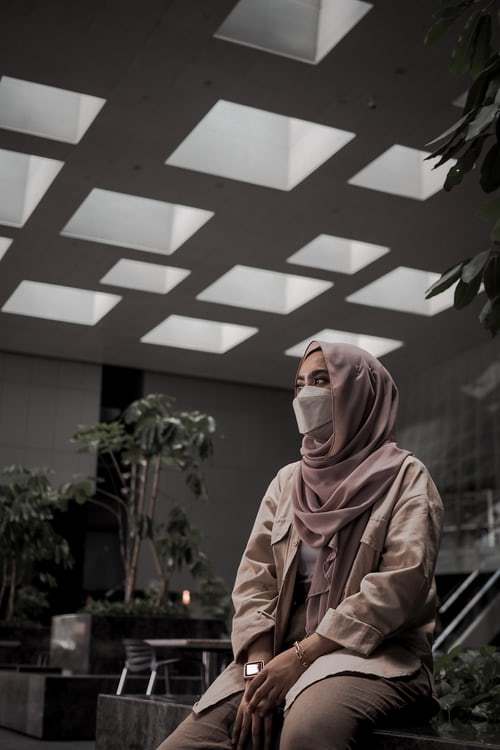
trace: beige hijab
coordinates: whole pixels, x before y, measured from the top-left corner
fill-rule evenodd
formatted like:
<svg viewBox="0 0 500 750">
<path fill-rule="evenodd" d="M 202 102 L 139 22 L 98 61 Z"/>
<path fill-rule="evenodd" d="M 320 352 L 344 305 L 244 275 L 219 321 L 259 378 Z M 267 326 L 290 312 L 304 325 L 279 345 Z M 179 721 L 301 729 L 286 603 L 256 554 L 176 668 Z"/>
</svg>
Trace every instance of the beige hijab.
<svg viewBox="0 0 500 750">
<path fill-rule="evenodd" d="M 321 349 L 329 372 L 332 400 L 333 432 L 324 443 L 304 434 L 301 447 L 301 463 L 292 488 L 294 523 L 303 542 L 311 546 L 321 548 L 315 566 L 307 600 L 306 619 L 306 634 L 314 631 L 328 608 L 335 608 L 339 603 L 373 504 L 388 490 L 405 458 L 413 452 L 398 447 L 394 439 L 394 433 L 399 397 L 398 390 L 390 374 L 376 357 L 359 347 L 348 344 L 311 341 L 298 366 L 297 375 L 305 358 L 313 351 Z"/>
</svg>

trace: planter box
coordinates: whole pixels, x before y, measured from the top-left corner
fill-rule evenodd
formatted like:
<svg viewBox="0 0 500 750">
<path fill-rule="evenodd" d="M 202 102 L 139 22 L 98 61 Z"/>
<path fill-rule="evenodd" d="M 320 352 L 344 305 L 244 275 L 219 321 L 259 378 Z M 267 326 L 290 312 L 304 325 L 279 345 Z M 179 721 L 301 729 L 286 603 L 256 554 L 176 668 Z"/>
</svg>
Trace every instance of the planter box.
<svg viewBox="0 0 500 750">
<path fill-rule="evenodd" d="M 19 642 L 19 646 L 15 647 L 9 647 L 0 645 L 0 663 L 7 664 L 36 664 L 38 657 L 44 654 L 48 656 L 50 643 L 50 627 L 39 625 L 35 623 L 17 624 L 10 624 L 1 622 L 0 625 L 0 642 Z"/>
<path fill-rule="evenodd" d="M 157 697 L 122 696 L 100 695 L 98 701 L 96 743 L 96 750 L 155 750 L 158 746 L 178 725 L 190 712 L 192 704 L 168 702 Z M 369 738 L 369 743 L 364 743 L 362 747 L 368 747 L 372 750 L 500 750 L 500 736 L 490 735 L 473 740 L 465 739 L 452 735 L 439 735 L 429 723 L 421 726 L 376 729 Z"/>
<path fill-rule="evenodd" d="M 0 670 L 0 726 L 44 740 L 93 740 L 95 736 L 96 713 L 98 694 L 102 692 L 114 693 L 118 684 L 119 675 L 93 675 L 71 676 L 34 673 L 24 673 Z M 130 676 L 127 687 L 135 693 L 144 693 L 147 685 L 147 676 Z M 157 684 L 158 692 L 164 690 L 163 680 L 159 679 Z"/>
<path fill-rule="evenodd" d="M 167 638 L 171 637 L 216 638 L 225 634 L 225 623 L 220 620 L 205 618 L 110 616 L 83 614 L 69 614 L 53 617 L 50 645 L 50 664 L 75 674 L 112 674 L 119 673 L 123 667 L 124 657 L 122 638 Z"/>
</svg>

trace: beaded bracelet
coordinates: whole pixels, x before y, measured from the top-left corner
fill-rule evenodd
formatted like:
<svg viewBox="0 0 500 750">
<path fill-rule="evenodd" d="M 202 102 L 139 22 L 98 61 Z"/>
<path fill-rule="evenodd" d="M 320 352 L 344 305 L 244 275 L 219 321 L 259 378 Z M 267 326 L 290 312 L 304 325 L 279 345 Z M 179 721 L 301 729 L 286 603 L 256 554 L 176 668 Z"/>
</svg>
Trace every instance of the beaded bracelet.
<svg viewBox="0 0 500 750">
<path fill-rule="evenodd" d="M 301 644 L 297 641 L 295 641 L 294 644 L 295 649 L 297 657 L 301 665 L 306 668 L 310 666 L 310 663 L 306 660 L 304 650 Z"/>
</svg>

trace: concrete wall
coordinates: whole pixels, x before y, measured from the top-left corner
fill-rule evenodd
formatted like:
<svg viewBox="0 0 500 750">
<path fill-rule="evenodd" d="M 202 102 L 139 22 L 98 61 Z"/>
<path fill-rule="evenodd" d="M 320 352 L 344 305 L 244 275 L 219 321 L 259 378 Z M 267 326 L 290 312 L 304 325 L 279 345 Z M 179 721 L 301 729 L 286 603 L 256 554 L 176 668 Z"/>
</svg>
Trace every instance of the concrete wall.
<svg viewBox="0 0 500 750">
<path fill-rule="evenodd" d="M 217 421 L 214 456 L 206 468 L 209 496 L 208 502 L 196 501 L 185 487 L 181 476 L 173 470 L 169 471 L 163 490 L 171 499 L 164 498 L 162 506 L 164 516 L 170 503 L 181 502 L 188 508 L 193 521 L 204 535 L 204 547 L 214 566 L 216 573 L 224 577 L 228 585 L 232 585 L 237 568 L 261 499 L 269 483 L 278 469 L 285 464 L 299 458 L 300 439 L 291 405 L 292 391 L 250 386 L 156 373 L 144 373 L 144 393 L 164 393 L 176 396 L 178 409 L 197 409 L 211 414 Z M 139 586 L 146 585 L 153 575 L 152 561 L 146 552 L 141 561 Z M 173 582 L 175 587 L 192 585 L 188 577 L 180 575 Z"/>
<path fill-rule="evenodd" d="M 53 481 L 58 484 L 67 481 L 76 473 L 94 473 L 94 458 L 78 453 L 69 440 L 79 423 L 91 423 L 99 420 L 101 367 L 96 365 L 0 352 L 0 466 L 18 463 L 29 467 L 48 466 L 55 470 Z"/>
</svg>

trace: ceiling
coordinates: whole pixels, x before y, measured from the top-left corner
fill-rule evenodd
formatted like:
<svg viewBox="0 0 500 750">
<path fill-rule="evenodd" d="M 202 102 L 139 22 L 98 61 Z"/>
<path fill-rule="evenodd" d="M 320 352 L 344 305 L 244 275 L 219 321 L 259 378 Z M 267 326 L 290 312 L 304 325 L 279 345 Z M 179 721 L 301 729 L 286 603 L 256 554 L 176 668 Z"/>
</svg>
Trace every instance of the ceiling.
<svg viewBox="0 0 500 750">
<path fill-rule="evenodd" d="M 447 73 L 448 42 L 426 49 L 422 43 L 434 6 L 432 0 L 410 3 L 376 0 L 349 32 L 314 64 L 213 37 L 236 5 L 235 0 L 107 0 L 4 0 L 0 36 L 0 75 L 95 96 L 91 124 L 70 143 L 0 128 L 0 149 L 50 159 L 51 185 L 22 226 L 0 225 L 0 237 L 14 239 L 0 263 L 0 349 L 19 352 L 288 388 L 298 360 L 284 352 L 326 328 L 404 342 L 381 358 L 396 378 L 408 377 L 488 338 L 477 322 L 480 300 L 460 312 L 448 308 L 430 315 L 369 305 L 356 292 L 401 266 L 437 274 L 462 257 L 479 252 L 487 239 L 488 226 L 473 213 L 482 200 L 474 173 L 460 189 L 413 198 L 362 186 L 354 177 L 387 150 L 419 149 L 458 118 L 459 110 L 451 103 L 467 88 L 467 81 Z M 225 124 L 230 114 L 258 110 L 344 131 L 343 144 L 305 177 L 269 187 L 226 176 L 234 166 L 231 161 L 215 175 L 178 165 L 187 138 L 208 113 L 222 112 Z M 92 196 L 116 193 L 204 210 L 197 230 L 162 253 L 138 249 L 139 241 L 112 243 L 76 237 L 74 216 L 93 190 Z M 276 313 L 268 294 L 266 310 L 238 307 L 238 293 L 229 304 L 216 301 L 220 278 L 236 266 L 292 274 L 322 281 L 321 292 L 304 303 Z M 30 295 L 34 282 L 107 293 L 94 324 L 56 321 L 18 313 L 13 295 L 23 289 Z M 350 274 L 286 261 L 322 234 L 348 238 L 385 248 L 370 263 Z M 206 320 L 251 328 L 244 339 L 219 354 L 157 344 L 153 333 L 171 315 L 170 330 L 183 318 L 194 318 L 190 328 L 211 336 Z M 121 270 L 139 268 L 137 261 L 184 269 L 173 289 L 159 267 L 155 293 L 111 284 L 118 261 Z M 236 159 L 263 169 L 273 167 L 272 158 L 255 150 L 219 137 L 216 148 L 233 148 Z M 265 287 L 266 274 L 241 279 L 241 299 Z M 143 230 L 141 202 L 134 201 L 122 213 Z M 214 154 L 203 138 L 197 145 L 199 157 L 209 163 Z M 183 332 L 175 329 L 173 339 L 182 344 Z M 112 205 L 100 218 L 104 219 L 114 217 Z M 382 289 L 382 297 L 390 304 L 393 295 Z"/>
</svg>

